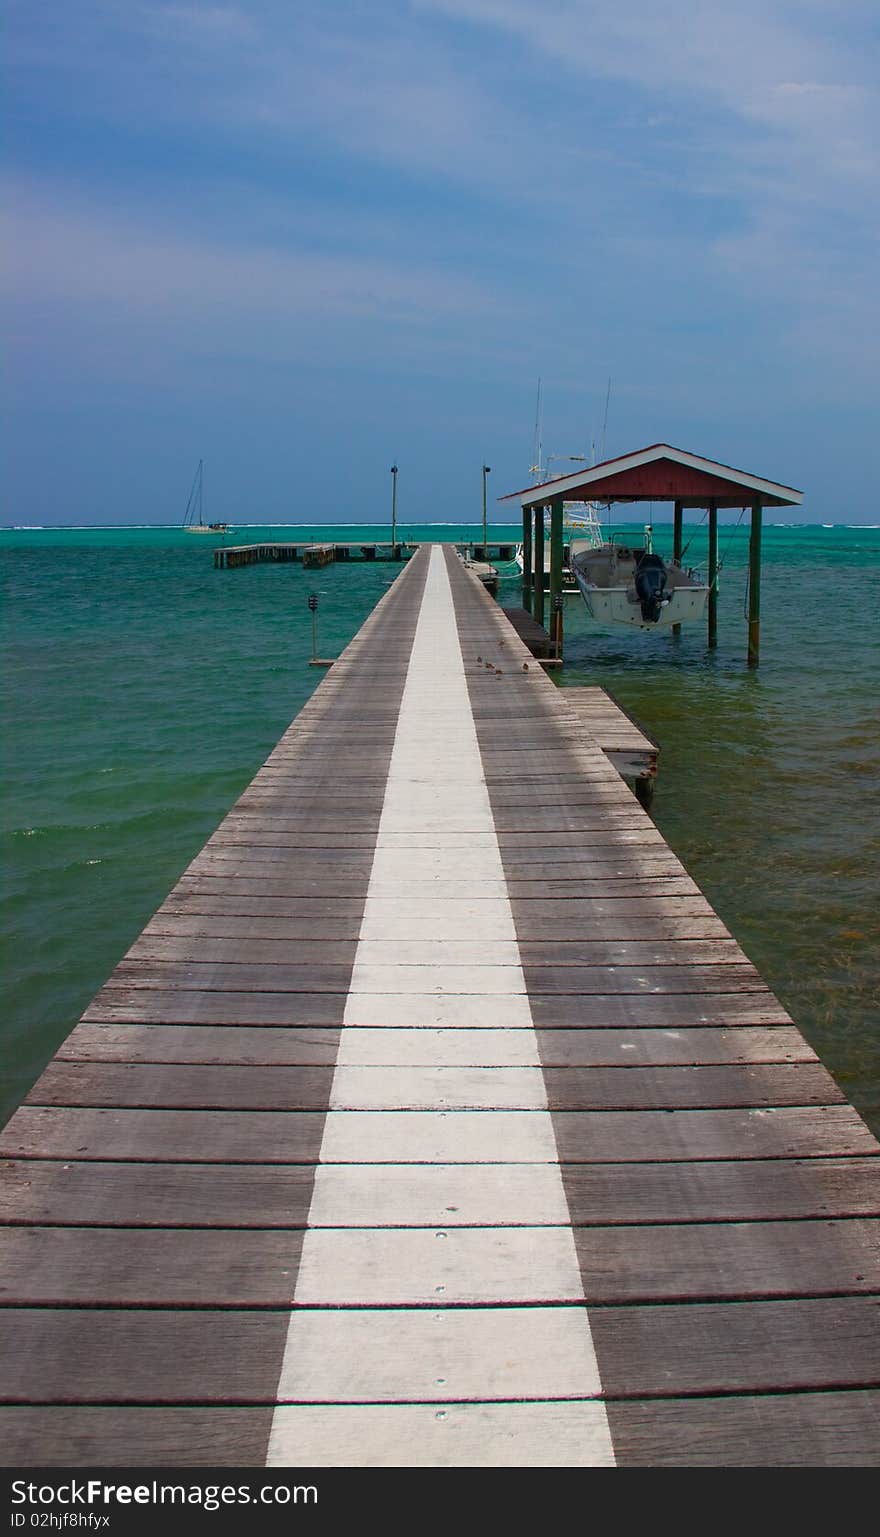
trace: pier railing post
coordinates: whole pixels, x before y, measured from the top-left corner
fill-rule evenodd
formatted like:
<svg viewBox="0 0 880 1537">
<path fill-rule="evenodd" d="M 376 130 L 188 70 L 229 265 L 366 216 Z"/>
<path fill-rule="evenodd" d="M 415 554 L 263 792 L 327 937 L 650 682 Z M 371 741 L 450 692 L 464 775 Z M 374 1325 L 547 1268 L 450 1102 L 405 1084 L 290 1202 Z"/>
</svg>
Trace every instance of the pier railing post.
<svg viewBox="0 0 880 1537">
<path fill-rule="evenodd" d="M 673 560 L 680 565 L 682 556 L 683 540 L 683 502 L 679 500 L 674 502 L 673 521 Z M 672 630 L 673 636 L 679 636 L 681 632 L 681 626 L 673 623 Z"/>
<path fill-rule="evenodd" d="M 533 556 L 532 533 L 532 513 L 531 508 L 527 507 L 522 510 L 522 554 L 523 564 L 522 587 L 522 599 L 523 607 L 528 613 L 532 613 L 532 597 L 533 577 L 532 568 Z"/>
<path fill-rule="evenodd" d="M 550 571 L 550 581 L 549 588 L 551 624 L 555 655 L 558 659 L 562 654 L 563 628 L 562 595 L 563 560 L 563 524 L 564 502 L 562 497 L 555 497 L 551 504 Z"/>
<path fill-rule="evenodd" d="M 544 506 L 535 506 L 533 511 L 534 521 L 534 575 L 533 616 L 543 628 L 544 620 Z"/>
<path fill-rule="evenodd" d="M 709 585 L 708 606 L 708 620 L 707 639 L 709 648 L 717 648 L 717 609 L 718 587 L 718 536 L 717 505 L 713 500 L 708 507 L 708 536 L 709 540 L 708 561 L 708 581 Z"/>
<path fill-rule="evenodd" d="M 760 641 L 760 596 L 762 517 L 763 505 L 760 498 L 755 498 L 752 503 L 751 515 L 749 555 L 748 637 L 748 647 L 747 662 L 750 667 L 757 667 L 759 663 Z"/>
</svg>

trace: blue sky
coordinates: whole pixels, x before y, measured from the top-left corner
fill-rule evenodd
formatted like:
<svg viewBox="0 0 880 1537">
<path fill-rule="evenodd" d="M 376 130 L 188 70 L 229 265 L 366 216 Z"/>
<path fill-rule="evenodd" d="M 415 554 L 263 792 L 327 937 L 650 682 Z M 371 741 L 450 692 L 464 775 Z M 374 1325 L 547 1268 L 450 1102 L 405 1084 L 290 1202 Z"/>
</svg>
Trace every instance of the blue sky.
<svg viewBox="0 0 880 1537">
<path fill-rule="evenodd" d="M 805 489 L 806 519 L 878 522 L 878 10 L 870 0 L 566 0 L 216 0 L 6 0 L 4 192 L 5 456 L 3 523 L 179 522 L 197 459 L 204 456 L 211 515 L 235 521 L 367 521 L 386 515 L 391 463 L 397 459 L 402 520 L 456 520 L 476 513 L 485 458 L 494 496 L 528 482 L 538 377 L 543 378 L 545 451 L 585 453 L 600 435 L 607 379 L 613 378 L 606 447 L 609 455 L 663 440 Z"/>
</svg>

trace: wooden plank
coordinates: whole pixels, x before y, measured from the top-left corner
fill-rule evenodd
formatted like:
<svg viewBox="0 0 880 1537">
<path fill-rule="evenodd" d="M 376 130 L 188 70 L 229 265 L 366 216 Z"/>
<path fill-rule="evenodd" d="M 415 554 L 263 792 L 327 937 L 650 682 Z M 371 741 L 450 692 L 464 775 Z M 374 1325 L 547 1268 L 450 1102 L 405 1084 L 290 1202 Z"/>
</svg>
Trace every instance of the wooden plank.
<svg viewBox="0 0 880 1537">
<path fill-rule="evenodd" d="M 272 1407 L 240 1408 L 222 1405 L 188 1408 L 163 1406 L 121 1407 L 76 1405 L 0 1406 L 0 1434 L 8 1464 L 19 1467 L 131 1467 L 134 1448 L 139 1467 L 206 1466 L 258 1467 L 264 1465 L 272 1418 Z"/>
<path fill-rule="evenodd" d="M 340 1030 L 332 1027 L 272 1028 L 178 1026 L 94 1025 L 80 1023 L 56 1052 L 55 1061 L 153 1063 L 193 1063 L 259 1065 L 279 1064 L 332 1067 L 337 1058 Z"/>
<path fill-rule="evenodd" d="M 682 1028 L 711 1024 L 728 1027 L 734 1025 L 791 1024 L 790 1017 L 769 993 L 706 993 L 699 994 L 653 995 L 619 994 L 568 996 L 530 995 L 529 1004 L 536 1028 L 581 1026 L 615 1028 L 665 1027 Z"/>
<path fill-rule="evenodd" d="M 581 944 L 586 933 L 591 941 L 644 941 L 655 939 L 694 938 L 724 936 L 727 932 L 720 919 L 695 907 L 691 899 L 675 902 L 672 915 L 663 903 L 597 902 L 590 904 L 594 911 L 587 923 L 569 915 L 562 908 L 556 916 L 547 912 L 548 903 L 540 913 L 541 904 L 526 904 L 520 907 L 518 933 L 521 946 L 534 943 Z M 537 909 L 532 917 L 529 913 L 531 907 Z"/>
<path fill-rule="evenodd" d="M 508 879 L 599 879 L 690 878 L 677 857 L 654 846 L 601 844 L 584 853 L 562 847 L 543 851 L 540 856 L 526 851 L 506 853 L 505 870 Z M 189 866 L 190 873 L 223 873 L 228 864 L 230 873 L 252 862 L 283 864 L 313 878 L 329 873 L 334 879 L 355 877 L 372 868 L 373 850 L 303 848 L 294 834 L 281 834 L 264 827 L 232 837 L 215 838 L 205 850 L 206 857 Z M 415 843 L 406 853 L 413 863 L 432 851 L 428 843 Z M 456 848 L 448 853 L 466 854 L 466 848 Z"/>
<path fill-rule="evenodd" d="M 290 1310 L 106 1309 L 68 1307 L 0 1310 L 0 1356 L 5 1362 L 0 1394 L 4 1403 L 221 1404 L 273 1404 Z"/>
<path fill-rule="evenodd" d="M 235 1066 L 58 1060 L 51 1062 L 24 1102 L 33 1106 L 312 1111 L 328 1107 L 332 1084 L 335 1109 L 485 1108 L 539 1109 L 546 1099 L 553 1111 L 685 1109 L 841 1104 L 845 1098 L 821 1064 L 682 1067 L 589 1067 L 585 1068 L 364 1066 L 337 1068 L 296 1066 Z"/>
<path fill-rule="evenodd" d="M 113 989 L 105 988 L 88 1007 L 83 1016 L 88 1022 L 243 1025 L 341 1025 L 347 995 L 326 993 L 319 994 L 223 992 L 149 989 Z"/>
<path fill-rule="evenodd" d="M 880 1292 L 880 1223 L 877 1218 L 844 1220 L 681 1223 L 674 1226 L 596 1227 L 575 1229 L 575 1243 L 588 1304 L 674 1302 L 753 1298 L 834 1296 Z"/>
<path fill-rule="evenodd" d="M 756 1467 L 880 1467 L 880 1391 L 857 1389 L 843 1392 L 826 1391 L 713 1398 L 612 1401 L 607 1406 L 617 1463 L 621 1466 Z"/>
<path fill-rule="evenodd" d="M 299 940 L 288 936 L 282 924 L 267 919 L 277 931 L 266 936 L 258 919 L 230 919 L 226 924 L 180 918 L 163 926 L 151 924 L 127 953 L 130 960 L 179 960 L 224 961 L 231 957 L 241 964 L 331 964 L 352 966 L 357 940 Z M 529 941 L 516 948 L 515 963 L 531 967 L 683 965 L 711 965 L 747 962 L 735 941 L 726 937 L 707 936 L 694 939 L 665 936 L 640 940 Z M 467 959 L 474 964 L 498 964 L 498 947 L 474 941 Z M 386 941 L 385 956 L 407 964 L 414 940 Z"/>
<path fill-rule="evenodd" d="M 787 1027 L 763 1028 L 626 1031 L 575 1029 L 534 1032 L 529 1026 L 515 1028 L 348 1026 L 340 1043 L 339 1063 L 378 1066 L 392 1064 L 501 1067 L 506 1066 L 584 1066 L 704 1065 L 729 1063 L 817 1061 L 814 1053 L 795 1029 Z M 274 1032 L 262 1032 L 271 1041 Z"/>
<path fill-rule="evenodd" d="M 321 903 L 298 899 L 197 895 L 176 897 L 162 906 L 149 926 L 150 934 L 204 934 L 209 937 L 245 937 L 249 935 L 317 941 L 356 938 L 362 926 L 362 910 L 344 901 Z M 534 909 L 534 915 L 525 919 L 527 942 L 580 944 L 586 931 L 592 940 L 617 941 L 675 938 L 724 937 L 727 931 L 702 898 L 672 902 L 608 901 L 578 904 L 589 913 L 588 917 L 571 916 L 563 903 L 528 903 L 524 910 Z M 414 938 L 418 931 L 419 903 L 410 903 Z M 475 913 L 475 904 L 456 904 L 457 911 Z M 429 939 L 434 931 L 429 918 L 423 933 Z"/>
<path fill-rule="evenodd" d="M 705 966 L 749 962 L 735 941 L 725 936 L 706 935 L 694 937 L 665 933 L 658 936 L 613 941 L 591 936 L 582 940 L 520 940 L 519 949 L 522 966 L 540 977 L 540 968 L 603 966 Z M 539 985 L 535 991 L 547 991 Z"/>
<path fill-rule="evenodd" d="M 189 894 L 285 898 L 313 902 L 330 902 L 350 898 L 351 883 L 333 876 L 311 876 L 283 867 L 242 861 L 235 870 L 226 872 L 198 867 L 182 876 L 174 896 Z M 709 906 L 689 877 L 614 877 L 593 879 L 580 875 L 573 880 L 555 878 L 510 881 L 509 890 L 510 901 L 533 899 L 544 904 L 554 898 L 568 905 L 587 900 L 628 899 L 664 903 L 664 909 L 673 914 L 683 910 L 677 904 L 690 901 L 698 903 L 697 911 L 711 913 Z M 468 900 L 508 890 L 500 875 L 491 881 L 444 880 L 431 883 L 433 894 L 439 898 Z M 414 878 L 376 884 L 376 893 L 404 898 L 424 892 L 424 883 Z"/>
<path fill-rule="evenodd" d="M 697 1393 L 784 1391 L 827 1388 L 880 1386 L 880 1334 L 877 1329 L 877 1298 L 846 1298 L 598 1308 L 590 1314 L 605 1392 L 611 1397 L 669 1397 Z"/>
<path fill-rule="evenodd" d="M 202 919 L 224 920 L 215 932 L 227 934 L 227 920 L 233 920 L 228 930 L 231 938 L 242 930 L 264 932 L 270 937 L 274 936 L 315 941 L 357 938 L 362 918 L 362 909 L 343 901 L 323 904 L 286 899 L 182 894 L 165 903 L 151 922 L 151 932 L 184 932 L 176 926 L 190 921 L 190 932 L 214 933 L 214 928 L 202 924 Z"/>
<path fill-rule="evenodd" d="M 178 885 L 158 911 L 153 921 L 166 921 L 180 913 L 222 914 L 227 913 L 239 916 L 281 916 L 300 919 L 304 925 L 317 925 L 319 934 L 325 921 L 328 926 L 327 932 L 332 937 L 331 925 L 346 920 L 352 925 L 358 925 L 363 915 L 364 901 L 363 897 L 309 898 L 275 898 L 257 886 L 248 894 L 242 896 L 215 882 L 202 882 L 203 890 L 196 882 Z M 312 937 L 302 929 L 303 937 Z"/>
<path fill-rule="evenodd" d="M 318 851 L 252 842 L 214 845 L 188 867 L 187 878 L 229 876 L 251 877 L 264 870 L 268 880 L 294 879 L 315 882 L 356 881 L 373 869 L 372 853 L 368 863 L 353 855 L 349 861 L 325 860 Z M 621 857 L 581 859 L 557 858 L 548 859 L 536 857 L 507 861 L 506 876 L 513 889 L 522 881 L 565 882 L 580 884 L 585 881 L 641 883 L 649 880 L 657 883 L 658 894 L 679 894 L 675 882 L 683 882 L 682 893 L 694 895 L 695 885 L 675 858 L 663 860 L 626 853 Z M 469 867 L 479 863 L 467 850 L 429 850 L 401 849 L 398 862 L 405 879 L 412 879 L 426 858 L 438 867 L 433 874 L 449 873 L 465 878 L 474 878 Z M 456 865 L 454 854 L 461 856 Z"/>
<path fill-rule="evenodd" d="M 208 1164 L 71 1161 L 29 1159 L 5 1163 L 0 1188 L 0 1213 L 4 1222 L 83 1227 L 95 1224 L 105 1227 L 142 1228 L 164 1227 L 219 1228 L 300 1228 L 306 1226 L 314 1185 L 314 1164 Z"/>
<path fill-rule="evenodd" d="M 288 824 L 283 817 L 233 808 L 220 826 L 234 835 L 240 833 L 246 838 L 249 829 L 260 830 L 266 827 L 268 820 L 281 838 L 295 837 L 295 846 L 304 849 L 335 848 L 344 851 L 350 848 L 373 848 L 376 836 L 369 831 L 343 830 L 316 832 L 299 824 Z M 597 828 L 590 836 L 590 848 L 596 850 L 621 849 L 642 849 L 646 852 L 662 852 L 666 844 L 658 829 L 650 822 L 633 827 L 616 825 Z M 383 832 L 380 839 L 384 842 L 406 839 L 410 844 L 426 847 L 471 846 L 471 838 L 467 834 L 441 829 L 418 829 L 407 834 Z M 571 844 L 567 833 L 548 831 L 542 840 L 544 850 L 570 850 Z M 522 850 L 522 836 L 515 831 L 497 833 L 497 842 L 500 849 Z"/>
<path fill-rule="evenodd" d="M 567 901 L 551 900 L 544 896 L 527 897 L 521 892 L 512 893 L 510 898 L 518 939 L 522 941 L 532 939 L 549 924 L 549 937 L 566 938 L 589 938 L 594 924 L 604 918 L 613 919 L 622 925 L 625 920 L 633 919 L 633 923 L 625 930 L 621 927 L 617 934 L 619 938 L 640 937 L 634 921 L 649 918 L 676 920 L 685 917 L 717 918 L 704 896 L 670 896 L 645 890 L 634 895 L 607 886 L 591 898 L 571 898 Z"/>
<path fill-rule="evenodd" d="M 669 996 L 698 993 L 757 993 L 769 1000 L 772 996 L 753 966 L 746 961 L 733 963 L 719 961 L 711 965 L 691 964 L 657 965 L 640 962 L 605 965 L 598 963 L 554 967 L 525 965 L 523 969 L 528 991 L 545 995 L 561 993 L 583 996 L 599 992 L 603 994 L 661 994 Z"/>
<path fill-rule="evenodd" d="M 225 1066 L 153 1063 L 66 1061 L 52 1060 L 24 1101 L 31 1105 L 51 1105 L 185 1109 L 321 1110 L 328 1106 L 333 1078 L 333 1066 L 261 1066 L 243 1065 Z"/>
<path fill-rule="evenodd" d="M 740 1106 L 824 1105 L 845 1103 L 845 1096 L 820 1063 L 800 1063 L 793 1065 L 772 1064 L 642 1068 L 544 1068 L 548 1101 L 552 1110 L 598 1108 L 621 1109 L 652 1109 L 659 1108 L 700 1110 Z"/>
<path fill-rule="evenodd" d="M 852 1154 L 870 1155 L 876 1152 L 876 1142 L 856 1112 L 844 1104 L 825 1107 L 781 1107 L 770 1110 L 730 1109 L 688 1111 L 677 1115 L 666 1112 L 555 1112 L 552 1118 L 561 1163 L 622 1163 L 635 1162 L 823 1157 Z"/>
<path fill-rule="evenodd" d="M 628 1068 L 643 1065 L 699 1065 L 747 1063 L 815 1062 L 815 1054 L 793 1026 L 725 1028 L 720 1027 L 677 1030 L 644 1029 L 627 1031 L 576 1029 L 536 1031 L 540 1059 L 545 1068 L 625 1064 Z"/>
<path fill-rule="evenodd" d="M 277 961 L 250 964 L 232 959 L 206 959 L 197 961 L 131 958 L 121 961 L 102 991 L 146 988 L 233 992 L 345 993 L 348 989 L 352 966 L 325 964 L 315 959 L 296 966 Z M 526 990 L 548 996 L 558 994 L 585 997 L 597 994 L 677 997 L 696 994 L 753 994 L 769 1002 L 773 997 L 751 965 L 719 963 L 709 966 L 604 965 L 524 968 Z M 372 967 L 374 980 L 360 985 L 357 991 L 430 991 L 433 985 L 429 976 L 421 986 L 417 973 L 431 968 L 399 966 Z M 495 991 L 487 974 L 482 987 L 467 984 L 469 977 L 452 978 L 450 991 Z M 493 969 L 488 961 L 481 969 L 488 974 Z"/>
<path fill-rule="evenodd" d="M 90 1228 L 19 1226 L 0 1231 L 0 1256 L 6 1305 L 57 1306 L 281 1307 L 291 1305 L 296 1287 L 304 1236 L 301 1229 L 267 1231 L 175 1228 Z"/>
<path fill-rule="evenodd" d="M 173 910 L 160 909 L 143 931 L 142 939 L 167 938 L 182 940 L 201 936 L 213 941 L 231 939 L 277 940 L 296 945 L 335 945 L 357 940 L 360 918 L 355 916 L 342 920 L 292 916 L 279 918 L 262 912 L 262 905 L 257 898 L 252 903 L 254 912 L 242 914 L 222 910 L 235 905 L 222 897 L 209 905 L 219 907 L 219 911 L 200 912 L 183 905 Z M 332 959 L 331 952 L 321 952 Z"/>
<path fill-rule="evenodd" d="M 323 1111 L 293 1112 L 196 1111 L 66 1108 L 21 1106 L 0 1133 L 0 1156 L 99 1160 L 104 1161 L 131 1160 L 158 1163 L 184 1161 L 207 1163 L 316 1163 L 327 1116 Z"/>
<path fill-rule="evenodd" d="M 880 1164 L 875 1157 L 846 1159 L 820 1158 L 807 1160 L 779 1158 L 763 1161 L 740 1158 L 732 1161 L 614 1165 L 564 1164 L 561 1171 L 572 1224 L 711 1222 L 880 1215 Z"/>
<path fill-rule="evenodd" d="M 316 962 L 322 967 L 329 965 L 340 967 L 340 976 L 346 969 L 350 973 L 357 946 L 357 938 L 317 940 L 272 939 L 244 936 L 214 938 L 202 933 L 194 935 L 183 932 L 174 923 L 169 934 L 161 934 L 152 929 L 146 930 L 127 952 L 126 961 L 181 961 L 205 963 L 227 963 L 231 961 L 255 965 L 280 963 L 304 968 L 314 966 Z"/>
</svg>

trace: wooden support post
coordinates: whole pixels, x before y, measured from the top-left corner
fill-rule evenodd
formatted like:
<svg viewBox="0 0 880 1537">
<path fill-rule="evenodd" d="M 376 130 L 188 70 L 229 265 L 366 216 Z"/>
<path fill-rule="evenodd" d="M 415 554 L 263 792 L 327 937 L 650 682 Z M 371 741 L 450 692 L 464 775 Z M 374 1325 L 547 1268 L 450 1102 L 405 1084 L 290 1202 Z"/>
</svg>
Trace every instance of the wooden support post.
<svg viewBox="0 0 880 1537">
<path fill-rule="evenodd" d="M 523 564 L 522 587 L 522 604 L 527 613 L 532 613 L 532 597 L 533 575 L 532 569 L 533 557 L 532 530 L 532 509 L 527 507 L 522 509 L 522 552 Z"/>
<path fill-rule="evenodd" d="M 550 631 L 556 658 L 562 657 L 563 629 L 562 594 L 563 570 L 563 522 L 564 502 L 562 497 L 555 497 L 551 504 L 550 571 L 549 595 Z"/>
<path fill-rule="evenodd" d="M 533 617 L 543 628 L 544 620 L 544 506 L 537 506 L 533 508 L 534 572 Z"/>
<path fill-rule="evenodd" d="M 681 560 L 683 544 L 683 504 L 680 500 L 674 502 L 673 525 L 673 560 L 679 564 Z M 673 636 L 681 636 L 681 624 L 673 624 L 672 629 Z"/>
<path fill-rule="evenodd" d="M 655 776 L 650 773 L 636 777 L 634 784 L 634 792 L 638 801 L 645 811 L 650 812 L 653 803 L 656 780 Z"/>
<path fill-rule="evenodd" d="M 708 533 L 709 539 L 708 562 L 708 576 L 709 590 L 707 610 L 708 616 L 708 629 L 707 636 L 709 649 L 717 647 L 717 609 L 718 587 L 718 535 L 717 504 L 710 500 L 708 511 Z"/>
<path fill-rule="evenodd" d="M 757 667 L 759 663 L 760 641 L 760 591 L 761 569 L 762 501 L 756 497 L 752 504 L 751 513 L 749 556 L 748 642 L 747 662 L 750 667 Z"/>
</svg>

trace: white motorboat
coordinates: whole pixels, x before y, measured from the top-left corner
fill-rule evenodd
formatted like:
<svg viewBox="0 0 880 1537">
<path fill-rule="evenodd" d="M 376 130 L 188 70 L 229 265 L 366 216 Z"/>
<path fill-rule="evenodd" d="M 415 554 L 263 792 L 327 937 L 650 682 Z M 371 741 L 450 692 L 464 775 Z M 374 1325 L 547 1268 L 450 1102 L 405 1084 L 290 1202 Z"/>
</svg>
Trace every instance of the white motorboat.
<svg viewBox="0 0 880 1537">
<path fill-rule="evenodd" d="M 700 573 L 653 553 L 650 528 L 646 528 L 645 544 L 642 548 L 609 540 L 598 547 L 590 541 L 573 540 L 570 547 L 570 569 L 592 618 L 601 623 L 622 624 L 648 630 L 698 622 L 703 618 L 710 590 Z"/>
</svg>

